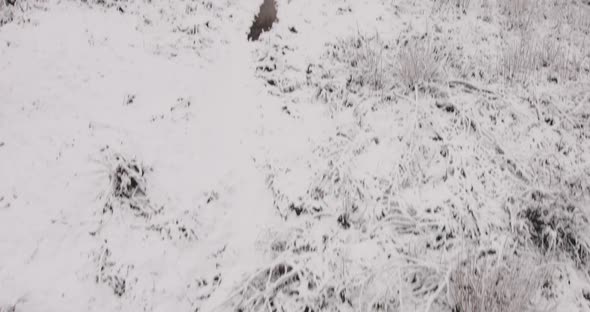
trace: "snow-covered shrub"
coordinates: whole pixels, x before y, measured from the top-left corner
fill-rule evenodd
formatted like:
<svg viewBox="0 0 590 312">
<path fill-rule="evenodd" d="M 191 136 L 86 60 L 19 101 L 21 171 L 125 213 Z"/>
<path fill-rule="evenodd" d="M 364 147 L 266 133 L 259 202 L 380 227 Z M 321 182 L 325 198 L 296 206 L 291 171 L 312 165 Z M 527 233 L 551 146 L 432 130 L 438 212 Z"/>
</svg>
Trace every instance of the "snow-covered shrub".
<svg viewBox="0 0 590 312">
<path fill-rule="evenodd" d="M 150 169 L 139 161 L 134 158 L 129 159 L 118 153 L 115 153 L 105 148 L 105 155 L 103 162 L 107 172 L 109 183 L 109 188 L 102 194 L 105 198 L 105 205 L 103 209 L 103 213 L 113 213 L 115 209 L 122 208 L 127 208 L 133 211 L 136 215 L 144 217 L 149 217 L 158 212 L 158 209 L 154 208 L 147 195 L 147 182 L 145 174 Z"/>
</svg>

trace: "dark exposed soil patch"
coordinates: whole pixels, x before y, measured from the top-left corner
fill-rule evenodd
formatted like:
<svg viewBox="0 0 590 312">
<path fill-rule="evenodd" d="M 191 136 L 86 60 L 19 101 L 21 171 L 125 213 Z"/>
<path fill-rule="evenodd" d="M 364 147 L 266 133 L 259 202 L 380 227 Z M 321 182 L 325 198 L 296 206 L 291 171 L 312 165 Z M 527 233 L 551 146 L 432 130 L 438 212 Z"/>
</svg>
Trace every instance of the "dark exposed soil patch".
<svg viewBox="0 0 590 312">
<path fill-rule="evenodd" d="M 270 30 L 273 24 L 277 19 L 277 8 L 275 0 L 264 0 L 263 4 L 260 7 L 259 13 L 256 17 L 250 29 L 248 36 L 248 40 L 254 41 L 258 40 L 261 33 Z"/>
</svg>

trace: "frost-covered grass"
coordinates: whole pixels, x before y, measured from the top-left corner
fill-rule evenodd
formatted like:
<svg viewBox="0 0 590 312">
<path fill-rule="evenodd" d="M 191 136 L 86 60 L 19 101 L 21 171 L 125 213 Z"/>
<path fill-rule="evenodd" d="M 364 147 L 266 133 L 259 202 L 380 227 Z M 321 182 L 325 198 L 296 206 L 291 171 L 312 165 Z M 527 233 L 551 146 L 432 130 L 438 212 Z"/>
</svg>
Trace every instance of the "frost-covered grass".
<svg viewBox="0 0 590 312">
<path fill-rule="evenodd" d="M 306 86 L 295 92 L 326 105 L 334 129 L 315 144 L 314 157 L 301 156 L 303 165 L 292 165 L 311 179 L 305 187 L 289 190 L 288 185 L 300 175 L 287 166 L 270 166 L 269 185 L 275 197 L 275 206 L 287 223 L 300 222 L 305 225 L 292 240 L 279 246 L 307 246 L 301 252 L 276 255 L 279 265 L 285 265 L 282 259 L 294 259 L 280 275 L 291 281 L 282 285 L 261 282 L 279 280 L 271 264 L 250 276 L 255 292 L 243 292 L 238 303 L 255 310 L 403 311 L 408 306 L 417 310 L 486 311 L 524 311 L 540 298 L 556 305 L 558 293 L 547 284 L 561 283 L 538 268 L 539 263 L 560 263 L 551 270 L 561 270 L 563 266 L 575 265 L 585 277 L 587 220 L 585 208 L 590 190 L 586 185 L 587 168 L 588 134 L 576 109 L 588 110 L 587 91 L 582 91 L 588 82 L 590 72 L 580 59 L 585 44 L 571 38 L 588 38 L 577 22 L 564 20 L 558 3 L 521 1 L 474 1 L 468 3 L 433 1 L 432 6 L 409 1 L 389 8 L 384 2 L 378 19 L 376 30 L 351 24 L 351 31 L 334 40 L 327 34 L 324 52 L 311 61 L 306 81 Z M 475 256 L 465 261 L 460 256 L 464 250 L 481 249 L 487 241 L 497 244 L 502 236 L 515 241 L 514 247 L 501 258 L 482 260 Z M 561 204 L 530 196 L 536 192 L 550 192 Z M 411 20 L 420 12 L 432 12 L 429 23 Z M 578 30 L 568 36 L 551 30 L 557 25 Z M 285 35 L 278 30 L 265 39 L 270 43 Z M 386 25 L 397 22 L 403 25 L 392 32 Z M 289 48 L 304 54 L 305 44 Z M 325 292 L 306 287 L 324 284 Z M 462 284 L 485 286 L 474 290 Z M 288 57 L 276 61 L 289 64 Z M 363 255 L 351 256 L 350 249 Z M 276 74 L 289 75 L 289 69 Z M 512 280 L 514 289 L 505 286 Z M 297 6 L 283 5 L 296 11 Z M 553 18 L 543 20 L 543 13 Z"/>
<path fill-rule="evenodd" d="M 0 245 L 11 258 L 0 262 L 0 306 L 35 311 L 66 306 L 69 310 L 308 311 L 530 311 L 554 307 L 559 311 L 586 311 L 589 266 L 590 132 L 590 36 L 587 19 L 589 8 L 579 1 L 320 1 L 314 0 L 278 1 L 278 22 L 255 42 L 247 42 L 247 32 L 260 3 L 231 2 L 185 2 L 97 1 L 63 4 L 47 2 L 47 13 L 32 9 L 0 29 L 0 101 L 7 104 L 0 109 L 0 170 L 10 173 L 0 186 L 0 234 L 15 238 Z M 56 33 L 65 33 L 39 45 L 36 41 Z"/>
</svg>

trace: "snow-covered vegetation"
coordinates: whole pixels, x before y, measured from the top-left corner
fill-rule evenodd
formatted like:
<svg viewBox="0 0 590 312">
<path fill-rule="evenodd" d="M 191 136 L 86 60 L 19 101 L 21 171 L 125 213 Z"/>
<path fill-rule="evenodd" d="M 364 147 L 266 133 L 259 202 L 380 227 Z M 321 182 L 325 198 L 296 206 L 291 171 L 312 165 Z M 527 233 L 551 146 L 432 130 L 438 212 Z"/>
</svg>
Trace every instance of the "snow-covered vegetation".
<svg viewBox="0 0 590 312">
<path fill-rule="evenodd" d="M 590 2 L 583 0 L 280 0 L 275 1 L 0 0 L 0 311 L 262 311 L 275 312 L 366 311 L 447 311 L 451 312 L 590 311 Z"/>
</svg>

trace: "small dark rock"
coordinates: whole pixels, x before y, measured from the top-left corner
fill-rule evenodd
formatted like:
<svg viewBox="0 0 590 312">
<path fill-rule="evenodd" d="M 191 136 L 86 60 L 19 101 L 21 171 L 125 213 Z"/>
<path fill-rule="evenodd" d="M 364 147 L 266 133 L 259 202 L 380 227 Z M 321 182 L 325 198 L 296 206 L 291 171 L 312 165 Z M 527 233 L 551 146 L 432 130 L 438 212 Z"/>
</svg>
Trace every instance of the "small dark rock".
<svg viewBox="0 0 590 312">
<path fill-rule="evenodd" d="M 261 33 L 270 30 L 273 24 L 277 19 L 277 9 L 276 5 L 275 0 L 264 0 L 263 4 L 260 6 L 260 10 L 253 23 L 251 27 L 247 39 L 254 41 L 258 40 Z"/>
</svg>

